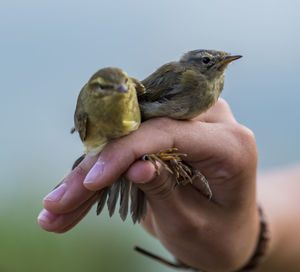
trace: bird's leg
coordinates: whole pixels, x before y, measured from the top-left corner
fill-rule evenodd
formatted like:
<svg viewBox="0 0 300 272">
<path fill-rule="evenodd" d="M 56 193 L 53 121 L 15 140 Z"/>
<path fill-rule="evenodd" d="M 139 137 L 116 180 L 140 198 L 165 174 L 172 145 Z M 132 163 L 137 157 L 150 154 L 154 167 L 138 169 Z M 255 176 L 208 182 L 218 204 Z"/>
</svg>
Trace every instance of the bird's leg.
<svg viewBox="0 0 300 272">
<path fill-rule="evenodd" d="M 185 185 L 188 183 L 192 183 L 192 172 L 190 168 L 186 165 L 185 165 L 183 161 L 174 160 L 170 160 L 171 168 L 174 169 L 175 173 L 176 181 L 176 185 Z"/>
<path fill-rule="evenodd" d="M 161 157 L 158 152 L 155 154 L 148 154 L 143 156 L 143 160 L 148 160 L 154 165 L 157 175 L 160 175 L 160 172 L 157 163 L 158 162 L 168 171 L 172 174 L 174 174 L 172 170 L 169 167 L 169 166 L 163 161 L 167 159 Z"/>
<path fill-rule="evenodd" d="M 175 176 L 176 182 L 175 186 L 178 185 L 185 185 L 194 181 L 198 179 L 200 180 L 201 188 L 202 193 L 209 199 L 213 198 L 212 197 L 212 192 L 210 188 L 209 184 L 204 175 L 198 170 L 189 165 L 181 159 L 182 157 L 186 157 L 187 155 L 183 153 L 177 152 L 179 150 L 176 148 L 168 148 L 170 149 L 163 150 L 155 154 L 150 154 L 143 157 L 144 160 L 149 160 L 154 166 L 158 175 L 160 174 L 159 169 L 157 163 L 158 162 L 168 171 Z"/>
<path fill-rule="evenodd" d="M 200 181 L 201 191 L 209 200 L 212 198 L 212 192 L 210 188 L 209 184 L 205 176 L 197 169 L 189 165 L 185 162 L 181 161 L 183 162 L 180 162 L 181 168 L 185 170 L 185 172 L 181 172 L 182 174 L 177 178 L 176 178 L 178 186 L 179 185 L 185 185 L 189 183 L 193 183 L 194 181 L 198 179 Z M 188 175 L 185 174 L 188 173 Z"/>
<path fill-rule="evenodd" d="M 149 160 L 154 166 L 157 174 L 159 175 L 160 173 L 157 163 L 157 162 L 161 164 L 166 170 L 175 175 L 177 182 L 177 183 L 181 184 L 177 181 L 189 179 L 191 183 L 192 179 L 191 178 L 192 172 L 188 167 L 184 165 L 182 161 L 182 157 L 188 156 L 186 154 L 177 152 L 179 150 L 176 148 L 168 148 L 170 149 L 163 150 L 155 154 L 144 155 L 143 159 L 145 160 Z"/>
</svg>

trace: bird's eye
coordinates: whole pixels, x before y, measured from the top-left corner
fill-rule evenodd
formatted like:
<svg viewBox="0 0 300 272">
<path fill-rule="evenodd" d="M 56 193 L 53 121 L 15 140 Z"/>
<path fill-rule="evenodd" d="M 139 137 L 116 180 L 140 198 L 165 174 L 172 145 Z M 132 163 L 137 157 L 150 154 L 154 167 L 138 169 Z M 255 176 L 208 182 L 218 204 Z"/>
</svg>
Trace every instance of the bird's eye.
<svg viewBox="0 0 300 272">
<path fill-rule="evenodd" d="M 202 61 L 204 64 L 208 64 L 210 62 L 210 58 L 206 57 L 204 57 L 203 56 Z"/>
<path fill-rule="evenodd" d="M 101 89 L 110 89 L 111 87 L 112 86 L 106 85 L 105 85 L 98 83 L 98 87 Z"/>
</svg>

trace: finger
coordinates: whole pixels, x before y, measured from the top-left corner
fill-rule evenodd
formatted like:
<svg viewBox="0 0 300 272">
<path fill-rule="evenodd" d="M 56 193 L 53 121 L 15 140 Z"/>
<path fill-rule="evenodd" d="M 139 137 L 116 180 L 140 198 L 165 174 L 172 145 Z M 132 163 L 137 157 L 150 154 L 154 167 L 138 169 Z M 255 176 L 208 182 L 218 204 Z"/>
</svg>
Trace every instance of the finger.
<svg viewBox="0 0 300 272">
<path fill-rule="evenodd" d="M 225 100 L 221 98 L 219 98 L 217 102 L 205 112 L 201 114 L 195 118 L 193 119 L 199 121 L 213 123 L 236 123 L 236 121 L 229 106 Z"/>
<path fill-rule="evenodd" d="M 239 181 L 246 179 L 240 175 L 245 168 L 250 169 L 255 173 L 256 165 L 256 150 L 255 141 L 253 135 L 249 130 L 238 124 L 214 123 L 199 122 L 194 120 L 186 121 L 182 121 L 165 118 L 154 118 L 143 123 L 138 130 L 126 136 L 107 144 L 101 153 L 95 165 L 88 174 L 83 185 L 90 190 L 96 191 L 110 185 L 136 161 L 146 154 L 156 153 L 159 151 L 172 147 L 176 147 L 182 152 L 188 155 L 184 160 L 189 164 L 202 172 L 209 182 L 215 198 L 217 199 L 222 196 L 222 202 L 231 199 L 243 198 L 247 191 L 250 184 L 246 186 Z M 225 183 L 225 181 L 230 179 L 231 183 Z M 243 186 L 243 194 L 240 193 Z"/>
<path fill-rule="evenodd" d="M 159 127 L 154 128 L 151 124 L 152 119 L 150 121 L 143 123 L 139 129 L 127 136 L 111 142 L 106 145 L 100 155 L 97 161 L 91 170 L 85 178 L 84 185 L 87 189 L 96 191 L 110 185 L 123 173 L 127 170 L 132 163 L 146 154 L 156 153 L 160 149 L 165 149 L 173 146 L 173 138 L 168 136 L 168 133 L 161 131 Z M 159 118 L 161 121 L 154 120 L 158 123 L 162 122 L 162 120 L 166 120 L 168 122 L 166 118 Z M 153 137 L 155 134 L 160 137 Z"/>
<path fill-rule="evenodd" d="M 86 175 L 91 168 L 94 164 L 97 159 L 96 156 L 87 155 L 83 161 L 62 181 L 60 185 L 51 192 L 44 198 L 43 203 L 45 209 L 55 214 L 67 213 L 78 208 L 80 206 L 94 194 L 94 192 L 87 190 L 83 185 L 83 181 Z"/>
<path fill-rule="evenodd" d="M 56 231 L 54 232 L 58 234 L 64 233 L 70 230 L 76 226 L 86 215 L 90 210 L 91 208 L 90 206 L 78 219 L 68 226 L 63 229 Z"/>
<path fill-rule="evenodd" d="M 59 233 L 64 232 L 73 227 L 84 217 L 93 205 L 97 200 L 97 196 L 96 194 L 88 200 L 75 210 L 71 212 L 64 214 L 55 214 L 48 211 L 44 209 L 40 214 L 38 217 L 38 222 L 41 227 L 45 230 L 51 232 L 55 232 Z"/>
<path fill-rule="evenodd" d="M 128 170 L 126 173 L 126 178 L 137 184 L 140 189 L 143 190 L 146 195 L 148 200 L 162 200 L 162 201 L 167 199 L 172 198 L 173 190 L 175 186 L 175 181 L 170 174 L 168 175 L 169 172 L 164 169 L 159 165 L 159 176 L 157 173 L 152 163 L 143 161 L 136 161 Z"/>
<path fill-rule="evenodd" d="M 87 214 L 91 209 L 93 206 L 93 204 L 89 206 L 78 216 L 79 217 L 75 219 L 77 220 L 74 220 L 71 224 L 66 227 L 60 230 L 54 232 L 57 233 L 64 233 L 70 230 L 78 224 Z"/>
<path fill-rule="evenodd" d="M 149 161 L 137 160 L 131 165 L 125 174 L 127 179 L 133 182 L 138 183 L 142 183 L 140 184 L 146 183 L 153 179 L 156 175 L 156 170 L 153 164 Z M 161 172 L 161 168 L 159 165 L 160 170 Z"/>
<path fill-rule="evenodd" d="M 166 215 L 171 216 L 174 211 L 174 207 L 178 206 L 178 199 L 176 195 L 174 183 L 175 182 L 173 178 L 167 170 L 159 168 L 160 174 L 158 175 L 155 171 L 154 167 L 150 165 L 145 162 L 137 161 L 128 170 L 126 174 L 127 178 L 132 181 L 145 193 L 144 197 L 146 197 L 148 204 L 148 208 L 150 207 L 157 220 L 161 221 L 165 221 Z"/>
<path fill-rule="evenodd" d="M 136 131 L 127 136 L 107 144 L 101 153 L 96 163 L 85 178 L 84 185 L 87 189 L 96 191 L 112 184 L 120 175 L 126 171 L 133 162 L 140 158 L 145 154 L 157 153 L 158 151 L 173 147 L 177 147 L 182 152 L 188 154 L 187 161 L 204 161 L 216 157 L 220 160 L 220 157 L 226 158 L 231 155 L 233 146 L 228 144 L 223 146 L 219 144 L 223 142 L 226 143 L 231 139 L 223 126 L 216 126 L 212 124 L 195 121 L 179 121 L 166 118 L 155 118 L 142 124 L 140 128 Z M 197 145 L 197 149 L 195 149 L 195 142 Z"/>
<path fill-rule="evenodd" d="M 234 148 L 232 140 L 224 125 L 217 126 L 214 124 L 195 121 L 179 121 L 166 118 L 155 118 L 142 124 L 138 130 L 125 137 L 109 143 L 105 146 L 96 163 L 85 178 L 84 185 L 87 189 L 96 191 L 112 184 L 120 175 L 126 171 L 133 162 L 140 158 L 145 154 L 157 153 L 159 151 L 172 147 L 176 147 L 182 152 L 188 154 L 187 162 L 208 161 L 212 165 L 212 159 L 217 158 L 218 161 L 226 159 L 230 156 L 232 157 L 232 151 Z M 231 158 L 229 161 L 233 162 L 235 158 Z M 195 144 L 197 144 L 197 148 L 195 150 Z M 227 143 L 223 146 L 221 143 Z"/>
<path fill-rule="evenodd" d="M 166 220 L 173 225 L 177 225 L 176 220 L 180 217 L 186 218 L 186 209 L 192 210 L 196 207 L 203 207 L 204 209 L 213 204 L 208 201 L 199 191 L 194 189 L 191 185 L 185 186 L 175 186 L 176 182 L 175 178 L 167 170 L 160 166 L 160 175 L 157 174 L 152 164 L 142 161 L 138 161 L 132 164 L 126 173 L 126 178 L 136 183 L 137 186 L 144 192 L 149 204 L 147 208 L 151 207 L 151 213 L 147 213 L 146 221 L 143 223 L 146 225 L 149 232 L 154 233 L 154 229 L 149 216 L 155 215 L 155 218 L 162 222 L 167 223 Z M 184 200 L 187 196 L 191 201 Z M 174 217 L 171 219 L 168 217 Z M 152 173 L 152 176 L 149 174 Z M 172 222 L 174 218 L 174 222 Z"/>
</svg>

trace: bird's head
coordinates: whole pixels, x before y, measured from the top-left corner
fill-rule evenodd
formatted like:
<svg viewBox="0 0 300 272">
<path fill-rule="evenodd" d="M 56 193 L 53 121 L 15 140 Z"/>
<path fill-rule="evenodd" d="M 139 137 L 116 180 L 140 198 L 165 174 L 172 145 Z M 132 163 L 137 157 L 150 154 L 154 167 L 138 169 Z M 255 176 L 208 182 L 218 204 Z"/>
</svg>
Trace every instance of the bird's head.
<svg viewBox="0 0 300 272">
<path fill-rule="evenodd" d="M 224 71 L 230 62 L 231 62 L 242 57 L 241 55 L 231 55 L 223 51 L 209 50 L 200 49 L 196 50 L 190 51 L 184 54 L 180 60 L 181 63 L 185 63 L 190 65 L 198 70 L 203 74 L 211 78 L 216 77 L 223 74 Z"/>
<path fill-rule="evenodd" d="M 107 67 L 109 68 L 104 68 L 99 70 L 92 76 L 88 82 L 88 87 L 92 89 L 95 92 L 99 94 L 104 96 L 109 95 L 120 95 L 124 94 L 128 92 L 128 79 L 129 79 L 126 73 L 120 69 L 119 68 Z"/>
</svg>

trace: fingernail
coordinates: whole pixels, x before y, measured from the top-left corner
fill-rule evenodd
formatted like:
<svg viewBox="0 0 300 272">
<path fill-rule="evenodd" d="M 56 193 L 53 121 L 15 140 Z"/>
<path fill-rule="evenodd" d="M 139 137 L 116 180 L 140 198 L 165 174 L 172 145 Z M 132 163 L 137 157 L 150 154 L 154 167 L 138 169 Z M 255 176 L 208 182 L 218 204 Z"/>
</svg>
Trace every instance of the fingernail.
<svg viewBox="0 0 300 272">
<path fill-rule="evenodd" d="M 58 215 L 51 213 L 48 211 L 44 209 L 40 212 L 40 213 L 38 217 L 38 221 L 40 222 L 41 221 L 47 223 L 51 223 L 57 219 Z"/>
<path fill-rule="evenodd" d="M 98 159 L 98 160 L 92 168 L 88 173 L 85 178 L 84 183 L 85 184 L 90 184 L 96 182 L 103 173 L 104 167 L 104 162 L 102 160 Z"/>
<path fill-rule="evenodd" d="M 66 190 L 66 184 L 64 183 L 62 184 L 47 195 L 44 199 L 44 200 L 51 201 L 59 201 L 62 197 L 64 194 Z"/>
</svg>

